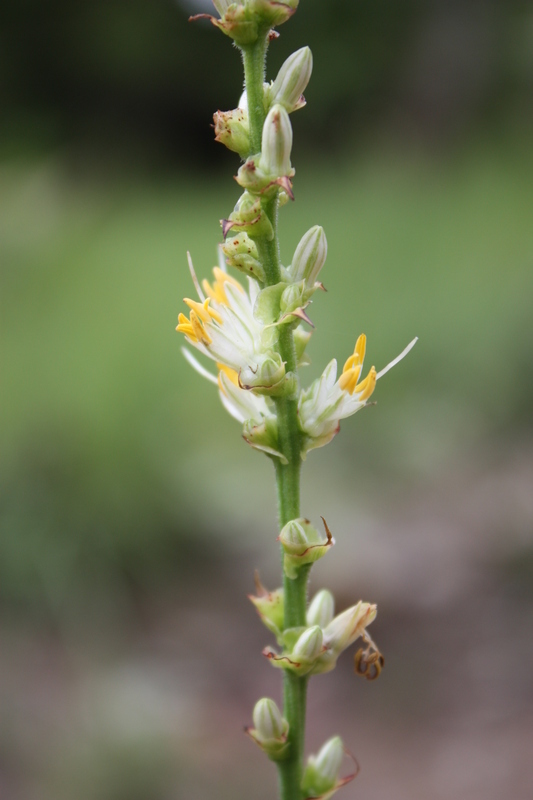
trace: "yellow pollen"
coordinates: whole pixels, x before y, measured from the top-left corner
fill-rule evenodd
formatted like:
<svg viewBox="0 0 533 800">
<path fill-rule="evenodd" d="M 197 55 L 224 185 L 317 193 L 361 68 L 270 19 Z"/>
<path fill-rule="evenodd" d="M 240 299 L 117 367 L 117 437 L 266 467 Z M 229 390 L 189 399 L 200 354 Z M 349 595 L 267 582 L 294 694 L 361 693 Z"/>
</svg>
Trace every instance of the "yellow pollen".
<svg viewBox="0 0 533 800">
<path fill-rule="evenodd" d="M 220 304 L 227 305 L 228 301 L 224 286 L 225 283 L 229 283 L 242 292 L 243 288 L 239 282 L 231 276 L 226 273 L 218 267 L 214 267 L 213 272 L 215 279 L 212 285 L 205 278 L 202 282 L 202 287 L 206 295 L 211 299 Z"/>
<path fill-rule="evenodd" d="M 375 388 L 376 382 L 376 370 L 374 366 L 372 366 L 366 378 L 357 385 L 355 387 L 352 393 L 358 393 L 360 401 L 366 401 L 372 394 Z"/>
</svg>

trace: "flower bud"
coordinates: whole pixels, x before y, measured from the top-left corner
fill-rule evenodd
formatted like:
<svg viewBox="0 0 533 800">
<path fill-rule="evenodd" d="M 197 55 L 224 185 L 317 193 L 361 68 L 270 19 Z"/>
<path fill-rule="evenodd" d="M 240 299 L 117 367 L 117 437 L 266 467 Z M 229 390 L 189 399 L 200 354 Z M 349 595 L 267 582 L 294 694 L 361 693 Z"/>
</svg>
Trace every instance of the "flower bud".
<svg viewBox="0 0 533 800">
<path fill-rule="evenodd" d="M 297 359 L 298 361 L 298 366 L 303 366 L 309 364 L 310 360 L 305 351 L 310 339 L 312 335 L 311 331 L 304 330 L 302 327 L 297 327 L 293 334 Z"/>
<path fill-rule="evenodd" d="M 253 723 L 258 737 L 264 740 L 281 738 L 284 734 L 287 726 L 283 719 L 277 704 L 271 698 L 262 698 L 256 703 L 253 713 Z"/>
<path fill-rule="evenodd" d="M 241 3 L 231 2 L 227 0 L 213 0 L 214 6 L 221 16 L 219 19 L 206 14 L 198 14 L 189 18 L 192 20 L 208 17 L 212 23 L 217 27 L 225 34 L 234 40 L 236 44 L 240 47 L 254 43 L 258 37 L 260 19 L 257 18 L 257 15 L 251 14 L 247 6 Z"/>
<path fill-rule="evenodd" d="M 307 611 L 307 621 L 308 625 L 318 625 L 324 629 L 332 620 L 334 616 L 334 606 L 335 602 L 332 594 L 328 590 L 324 589 L 317 593 L 311 602 Z"/>
<path fill-rule="evenodd" d="M 305 103 L 303 96 L 311 75 L 313 63 L 311 50 L 307 47 L 303 47 L 291 55 L 283 64 L 269 91 L 270 102 L 272 105 L 281 104 L 289 113 L 302 107 Z"/>
<path fill-rule="evenodd" d="M 255 242 L 244 231 L 234 236 L 229 236 L 222 247 L 222 250 L 226 258 L 226 263 L 238 269 L 242 272 L 252 276 L 262 283 L 265 279 L 265 274 L 262 265 L 258 259 L 258 252 Z"/>
<path fill-rule="evenodd" d="M 337 736 L 332 738 L 325 743 L 317 755 L 309 757 L 308 763 L 305 770 L 302 783 L 305 796 L 319 797 L 331 791 L 338 783 L 341 764 L 344 756 L 344 750 L 341 738 Z"/>
<path fill-rule="evenodd" d="M 288 459 L 279 451 L 278 438 L 277 422 L 275 418 L 266 418 L 262 422 L 258 423 L 251 419 L 246 420 L 243 425 L 243 439 L 255 449 L 263 452 L 268 455 L 280 458 L 282 463 L 286 464 Z M 272 632 L 277 633 L 275 629 L 269 625 L 266 619 L 263 619 L 264 623 Z M 258 606 L 259 613 L 262 613 Z"/>
<path fill-rule="evenodd" d="M 273 761 L 281 760 L 287 754 L 287 736 L 289 728 L 287 721 L 283 718 L 276 703 L 271 698 L 262 698 L 256 703 L 253 713 L 253 721 L 255 728 L 245 730 Z"/>
<path fill-rule="evenodd" d="M 269 219 L 262 209 L 260 198 L 256 198 L 246 191 L 245 191 L 238 200 L 233 212 L 230 215 L 228 220 L 221 220 L 224 237 L 233 229 L 246 232 L 252 237 L 260 237 L 265 236 L 270 240 L 273 235 L 273 229 Z"/>
<path fill-rule="evenodd" d="M 326 537 L 321 536 L 308 520 L 302 518 L 298 518 L 286 524 L 278 537 L 284 551 L 284 572 L 291 580 L 297 577 L 298 571 L 301 567 L 315 562 L 326 554 L 329 548 L 334 542 L 333 538 L 326 525 Z"/>
<path fill-rule="evenodd" d="M 303 525 L 308 522 L 301 518 L 290 521 L 285 525 L 280 534 L 279 539 L 285 552 L 291 555 L 301 555 L 309 545 L 309 540 Z"/>
<path fill-rule="evenodd" d="M 306 232 L 300 241 L 295 251 L 289 272 L 293 281 L 297 282 L 305 279 L 307 287 L 313 287 L 317 277 L 325 262 L 327 254 L 327 240 L 323 228 L 317 225 Z"/>
<path fill-rule="evenodd" d="M 297 309 L 302 309 L 308 304 L 309 294 L 303 281 L 296 283 L 291 283 L 284 290 L 280 300 L 280 310 L 285 315 L 289 315 Z"/>
<path fill-rule="evenodd" d="M 249 127 L 247 112 L 241 108 L 239 108 L 226 112 L 218 111 L 213 115 L 215 131 L 215 140 L 222 143 L 229 149 L 237 153 L 244 158 L 248 156 L 250 152 Z"/>
<path fill-rule="evenodd" d="M 258 20 L 267 24 L 271 27 L 275 27 L 287 21 L 297 9 L 299 0 L 247 0 L 247 8 L 255 15 Z"/>
<path fill-rule="evenodd" d="M 265 356 L 261 362 L 254 367 L 249 366 L 241 370 L 240 375 L 240 381 L 243 389 L 252 389 L 260 393 L 270 394 L 277 388 L 281 388 L 280 385 L 285 377 L 285 364 L 278 353 L 273 353 Z"/>
<path fill-rule="evenodd" d="M 297 661 L 308 663 L 313 661 L 318 657 L 322 650 L 323 646 L 323 634 L 321 628 L 316 625 L 306 629 L 300 636 L 293 647 L 291 658 Z"/>
<path fill-rule="evenodd" d="M 262 134 L 262 151 L 258 166 L 261 171 L 273 179 L 279 177 L 289 175 L 291 171 L 290 157 L 292 145 L 292 128 L 288 114 L 284 107 L 278 104 L 271 108 L 264 122 Z"/>
</svg>

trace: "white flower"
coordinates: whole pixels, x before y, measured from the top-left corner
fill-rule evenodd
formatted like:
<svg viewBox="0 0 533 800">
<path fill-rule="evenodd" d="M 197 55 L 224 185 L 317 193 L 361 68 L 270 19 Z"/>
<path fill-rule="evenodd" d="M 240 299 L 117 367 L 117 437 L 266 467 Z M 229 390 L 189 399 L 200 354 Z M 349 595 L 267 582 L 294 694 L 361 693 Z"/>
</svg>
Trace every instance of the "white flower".
<svg viewBox="0 0 533 800">
<path fill-rule="evenodd" d="M 213 271 L 215 279 L 212 285 L 204 279 L 201 289 L 190 263 L 193 278 L 200 300 L 196 301 L 189 298 L 184 300 L 190 310 L 189 317 L 181 312 L 176 330 L 183 333 L 191 345 L 211 359 L 236 373 L 239 386 L 244 389 L 253 389 L 266 393 L 280 385 L 285 376 L 285 365 L 280 355 L 274 348 L 278 335 L 275 328 L 265 326 L 255 318 L 253 312 L 259 286 L 251 279 L 247 293 L 240 283 L 216 266 Z"/>
<path fill-rule="evenodd" d="M 378 373 L 373 365 L 364 380 L 360 380 L 366 348 L 366 337 L 363 333 L 357 340 L 353 354 L 346 362 L 339 380 L 337 380 L 337 363 L 335 359 L 330 362 L 321 376 L 306 390 L 301 393 L 299 404 L 299 416 L 301 429 L 308 437 L 305 447 L 306 451 L 325 445 L 335 436 L 340 426 L 340 420 L 352 415 L 365 406 L 375 388 L 376 381 L 400 361 L 412 348 L 416 342 L 416 338 L 391 362 Z"/>
</svg>

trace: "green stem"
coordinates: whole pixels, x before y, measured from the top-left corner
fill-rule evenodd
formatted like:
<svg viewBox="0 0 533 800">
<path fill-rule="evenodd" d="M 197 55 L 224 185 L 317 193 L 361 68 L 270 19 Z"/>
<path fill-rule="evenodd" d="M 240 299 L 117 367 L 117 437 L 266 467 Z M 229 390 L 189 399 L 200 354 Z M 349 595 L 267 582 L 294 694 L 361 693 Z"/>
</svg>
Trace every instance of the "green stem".
<svg viewBox="0 0 533 800">
<path fill-rule="evenodd" d="M 296 397 L 279 397 L 275 399 L 278 428 L 278 446 L 288 463 L 281 463 L 281 459 L 275 459 L 279 523 L 280 529 L 289 521 L 300 516 L 301 433 L 299 428 Z M 288 743 L 288 756 L 278 763 L 280 794 L 281 800 L 302 800 L 301 788 L 304 753 L 307 677 L 299 677 L 285 669 L 283 692 L 283 713 L 289 724 Z M 266 117 L 263 100 L 263 87 L 268 31 L 256 43 L 242 48 L 247 96 L 251 150 L 253 154 L 260 152 L 263 124 Z M 277 229 L 278 200 L 276 196 L 262 199 L 262 208 L 272 224 L 273 234 L 271 238 L 259 237 L 255 239 L 268 287 L 281 281 L 281 270 Z M 284 574 L 284 628 L 306 626 L 307 586 L 309 567 L 303 567 L 295 580 L 291 580 Z M 295 372 L 297 367 L 293 335 L 290 326 L 280 326 L 278 349 L 288 371 Z"/>
<path fill-rule="evenodd" d="M 261 146 L 263 124 L 266 116 L 263 99 L 263 86 L 265 75 L 265 62 L 268 43 L 268 31 L 260 34 L 257 41 L 252 44 L 241 46 L 245 77 L 245 85 L 247 97 L 251 154 L 256 154 L 260 152 Z"/>
</svg>

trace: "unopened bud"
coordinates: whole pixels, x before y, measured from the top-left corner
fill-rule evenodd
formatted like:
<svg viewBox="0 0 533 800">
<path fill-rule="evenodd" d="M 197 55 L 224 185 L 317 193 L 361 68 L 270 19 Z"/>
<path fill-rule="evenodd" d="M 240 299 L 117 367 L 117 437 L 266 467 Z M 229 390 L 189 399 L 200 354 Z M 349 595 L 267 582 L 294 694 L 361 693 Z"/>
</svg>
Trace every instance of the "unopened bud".
<svg viewBox="0 0 533 800">
<path fill-rule="evenodd" d="M 309 294 L 303 281 L 289 284 L 284 290 L 280 300 L 280 310 L 285 314 L 289 314 L 298 309 L 302 309 L 307 305 Z"/>
<path fill-rule="evenodd" d="M 277 104 L 271 108 L 264 122 L 262 134 L 262 151 L 258 166 L 263 173 L 274 178 L 285 176 L 291 173 L 290 157 L 292 146 L 292 129 L 288 113 L 283 106 Z"/>
<path fill-rule="evenodd" d="M 307 231 L 300 241 L 295 251 L 290 269 L 289 270 L 292 280 L 296 282 L 304 280 L 309 287 L 313 286 L 319 273 L 325 262 L 327 254 L 327 240 L 323 228 L 317 225 Z"/>
<path fill-rule="evenodd" d="M 279 539 L 285 552 L 292 555 L 301 555 L 304 550 L 308 547 L 309 541 L 304 526 L 306 521 L 302 519 L 295 519 L 286 524 L 283 528 L 280 534 Z"/>
<path fill-rule="evenodd" d="M 343 741 L 337 736 L 327 741 L 316 756 L 310 756 L 304 773 L 303 782 L 305 796 L 310 795 L 314 797 L 318 797 L 332 790 L 338 782 L 340 768 L 344 755 Z"/>
<path fill-rule="evenodd" d="M 277 704 L 271 698 L 262 698 L 256 703 L 253 713 L 253 723 L 258 737 L 265 740 L 281 738 L 284 734 L 286 729 L 286 722 L 285 724 Z"/>
<path fill-rule="evenodd" d="M 287 721 L 283 718 L 276 703 L 271 698 L 263 698 L 256 703 L 253 713 L 253 722 L 255 727 L 251 729 L 246 729 L 248 733 L 270 758 L 275 761 L 283 759 L 287 752 L 287 736 L 289 728 Z"/>
<path fill-rule="evenodd" d="M 271 104 L 281 104 L 289 113 L 302 107 L 305 103 L 303 96 L 311 75 L 313 63 L 311 50 L 307 47 L 303 47 L 291 55 L 283 64 L 275 80 L 270 88 L 269 94 Z"/>
<path fill-rule="evenodd" d="M 248 156 L 250 151 L 249 129 L 248 116 L 246 111 L 242 108 L 238 108 L 227 112 L 218 111 L 214 113 L 215 140 L 222 143 L 229 149 L 237 153 L 244 158 Z"/>
<path fill-rule="evenodd" d="M 332 594 L 328 590 L 324 589 L 317 593 L 311 602 L 307 611 L 307 621 L 308 625 L 318 625 L 324 629 L 332 620 L 334 616 L 334 606 L 335 602 Z"/>
<path fill-rule="evenodd" d="M 295 11 L 298 5 L 299 0 L 247 0 L 247 8 L 255 14 L 260 21 L 265 23 L 272 27 L 275 27 L 287 21 Z"/>
<path fill-rule="evenodd" d="M 320 626 L 312 626 L 304 631 L 297 640 L 293 648 L 291 656 L 295 661 L 312 662 L 318 657 L 322 650 L 323 646 L 323 634 Z"/>
<path fill-rule="evenodd" d="M 278 537 L 284 552 L 284 572 L 291 579 L 295 579 L 301 567 L 313 563 L 325 555 L 334 541 L 326 526 L 326 538 L 320 535 L 318 531 L 305 518 L 298 518 L 291 521 L 284 526 Z"/>
<path fill-rule="evenodd" d="M 229 236 L 222 247 L 222 251 L 226 257 L 227 264 L 236 268 L 246 274 L 251 275 L 261 282 L 264 282 L 265 274 L 262 265 L 258 259 L 258 252 L 255 242 L 244 231 L 234 236 Z"/>
</svg>

